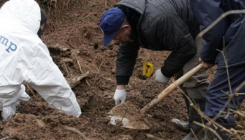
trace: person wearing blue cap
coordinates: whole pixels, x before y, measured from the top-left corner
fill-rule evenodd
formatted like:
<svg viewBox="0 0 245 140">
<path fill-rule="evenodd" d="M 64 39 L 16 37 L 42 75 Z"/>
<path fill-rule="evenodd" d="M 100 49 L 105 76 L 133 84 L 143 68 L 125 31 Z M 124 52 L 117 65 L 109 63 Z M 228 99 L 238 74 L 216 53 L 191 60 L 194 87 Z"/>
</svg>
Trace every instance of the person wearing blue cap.
<svg viewBox="0 0 245 140">
<path fill-rule="evenodd" d="M 190 4 L 189 0 L 152 0 L 146 2 L 145 0 L 123 0 L 118 3 L 112 8 L 103 13 L 100 22 L 100 28 L 102 29 L 104 37 L 103 40 L 103 45 L 108 46 L 113 39 L 120 43 L 117 58 L 116 77 L 117 85 L 114 97 L 115 103 L 116 105 L 121 102 L 125 102 L 127 93 L 126 94 L 125 85 L 127 85 L 132 74 L 138 53 L 139 48 L 141 47 L 152 50 L 159 51 L 171 51 L 171 53 L 164 62 L 164 66 L 159 69 L 155 72 L 155 80 L 166 85 L 172 76 L 178 78 L 199 64 L 198 57 L 199 59 L 199 51 L 201 44 L 201 40 L 196 46 L 194 39 L 199 32 L 199 26 L 191 10 Z M 208 84 L 207 76 L 204 69 L 202 70 L 182 85 L 181 87 L 185 93 L 186 92 L 190 99 L 200 107 L 201 111 L 204 111 L 205 107 L 205 95 Z M 186 125 L 194 131 L 192 132 L 196 132 L 201 128 L 192 122 L 195 121 L 202 123 L 202 119 L 194 108 L 190 106 L 187 100 L 187 105 L 189 120 L 189 125 Z M 191 133 L 184 139 L 189 139 L 193 138 Z"/>
</svg>

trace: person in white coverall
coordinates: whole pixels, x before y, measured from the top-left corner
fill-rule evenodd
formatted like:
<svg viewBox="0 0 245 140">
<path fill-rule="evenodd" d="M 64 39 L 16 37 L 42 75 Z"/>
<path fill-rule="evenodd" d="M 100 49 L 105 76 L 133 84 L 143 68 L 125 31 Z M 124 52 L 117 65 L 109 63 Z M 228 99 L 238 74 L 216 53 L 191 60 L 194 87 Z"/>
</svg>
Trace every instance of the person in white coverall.
<svg viewBox="0 0 245 140">
<path fill-rule="evenodd" d="M 25 92 L 25 87 L 22 82 L 28 83 L 33 88 L 54 108 L 61 110 L 67 114 L 73 115 L 77 117 L 81 116 L 81 110 L 79 105 L 77 102 L 75 95 L 66 81 L 63 75 L 55 63 L 54 63 L 46 46 L 41 40 L 37 34 L 40 27 L 41 14 L 39 5 L 33 0 L 10 0 L 4 4 L 0 10 L 0 58 L 0 109 L 2 112 L 2 119 L 6 120 L 12 117 L 16 111 L 16 106 L 20 103 L 21 99 L 25 101 L 29 100 L 29 96 Z"/>
</svg>

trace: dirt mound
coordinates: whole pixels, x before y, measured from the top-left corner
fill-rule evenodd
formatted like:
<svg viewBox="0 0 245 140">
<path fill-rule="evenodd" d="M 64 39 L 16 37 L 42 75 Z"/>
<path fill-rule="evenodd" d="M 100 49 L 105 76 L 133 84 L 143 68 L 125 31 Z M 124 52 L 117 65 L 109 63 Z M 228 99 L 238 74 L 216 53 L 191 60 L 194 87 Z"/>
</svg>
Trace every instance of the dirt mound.
<svg viewBox="0 0 245 140">
<path fill-rule="evenodd" d="M 83 135 L 92 140 L 147 140 L 146 134 L 149 133 L 167 140 L 173 140 L 180 139 L 187 134 L 176 129 L 170 120 L 173 118 L 178 118 L 183 120 L 187 120 L 187 113 L 184 101 L 180 92 L 176 90 L 168 96 L 147 114 L 152 117 L 149 117 L 149 121 L 153 124 L 153 129 L 147 132 L 137 131 L 110 125 L 107 113 L 113 108 L 114 104 L 113 96 L 116 86 L 115 75 L 115 64 L 117 51 L 118 47 L 112 43 L 109 47 L 102 47 L 102 34 L 98 25 L 100 17 L 104 11 L 117 2 L 113 0 L 89 0 L 91 1 L 77 0 L 59 1 L 55 0 L 49 1 L 43 0 L 39 0 L 40 5 L 46 10 L 49 17 L 49 28 L 44 33 L 42 39 L 49 49 L 52 57 L 56 64 L 57 64 L 72 87 L 83 112 L 80 118 L 76 118 L 62 113 L 49 107 L 47 103 L 33 90 L 27 85 L 27 92 L 31 97 L 30 101 L 21 103 L 15 116 L 4 124 L 0 124 L 0 138 L 19 139 L 84 139 Z M 161 67 L 169 52 L 157 52 L 141 49 L 137 61 L 133 75 L 130 80 L 130 84 L 127 87 L 127 100 L 133 103 L 137 108 L 141 108 L 148 103 L 166 87 L 160 84 L 155 82 L 153 77 L 143 80 L 139 78 L 142 72 L 143 62 L 148 61 L 152 63 L 156 69 Z M 67 126 L 75 129 L 81 132 L 81 133 L 67 129 Z"/>
</svg>

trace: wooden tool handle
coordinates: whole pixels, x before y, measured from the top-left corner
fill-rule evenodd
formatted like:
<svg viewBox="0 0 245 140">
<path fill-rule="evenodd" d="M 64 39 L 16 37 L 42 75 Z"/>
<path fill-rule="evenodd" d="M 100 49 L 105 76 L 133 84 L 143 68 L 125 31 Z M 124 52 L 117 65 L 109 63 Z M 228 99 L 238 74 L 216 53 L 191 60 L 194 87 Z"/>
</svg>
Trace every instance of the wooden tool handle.
<svg viewBox="0 0 245 140">
<path fill-rule="evenodd" d="M 143 114 L 150 110 L 153 107 L 165 97 L 171 92 L 190 78 L 199 71 L 203 68 L 203 64 L 200 64 L 194 68 L 184 75 L 177 80 L 165 89 L 155 98 L 149 103 L 141 109 L 141 113 L 143 113 Z"/>
</svg>

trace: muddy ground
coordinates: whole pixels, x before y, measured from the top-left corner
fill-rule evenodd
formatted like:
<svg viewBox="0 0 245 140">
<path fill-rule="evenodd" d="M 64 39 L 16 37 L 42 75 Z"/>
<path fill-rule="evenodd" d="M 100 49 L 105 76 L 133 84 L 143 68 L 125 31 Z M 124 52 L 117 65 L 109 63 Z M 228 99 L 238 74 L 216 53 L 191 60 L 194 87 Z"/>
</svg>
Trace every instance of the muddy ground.
<svg viewBox="0 0 245 140">
<path fill-rule="evenodd" d="M 187 133 L 178 129 L 169 121 L 173 118 L 178 118 L 183 120 L 187 120 L 187 113 L 184 101 L 180 90 L 175 90 L 148 113 L 152 117 L 148 117 L 149 121 L 153 124 L 153 128 L 148 131 L 140 131 L 127 129 L 116 126 L 110 125 L 107 113 L 114 107 L 113 95 L 116 87 L 115 74 L 115 64 L 118 47 L 114 42 L 108 47 L 102 47 L 102 33 L 99 27 L 99 23 L 100 17 L 104 11 L 116 3 L 116 0 L 59 0 L 52 0 L 52 2 L 44 0 L 39 0 L 40 5 L 46 10 L 49 18 L 49 26 L 42 37 L 43 41 L 49 48 L 52 58 L 59 67 L 70 84 L 77 97 L 80 106 L 83 113 L 79 118 L 67 115 L 51 108 L 48 105 L 30 86 L 26 85 L 27 93 L 32 97 L 29 101 L 21 103 L 14 118 L 10 119 L 4 124 L 0 124 L 0 138 L 15 139 L 55 139 L 60 140 L 71 139 L 84 139 L 81 134 L 75 132 L 67 129 L 67 126 L 78 130 L 91 140 L 147 140 L 146 134 L 151 134 L 166 140 L 178 140 L 184 137 Z M 164 64 L 164 59 L 168 56 L 169 52 L 154 52 L 149 50 L 141 49 L 137 61 L 133 75 L 127 88 L 127 101 L 131 102 L 139 109 L 143 107 L 148 103 L 166 87 L 154 81 L 154 76 L 145 80 L 139 79 L 142 72 L 142 65 L 144 61 L 150 61 L 156 70 Z M 70 79 L 78 78 L 82 76 L 80 80 L 76 83 L 72 83 Z M 213 71 L 209 71 L 209 79 L 212 79 Z"/>
</svg>

